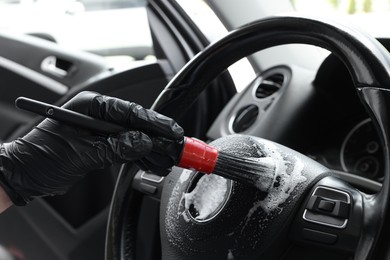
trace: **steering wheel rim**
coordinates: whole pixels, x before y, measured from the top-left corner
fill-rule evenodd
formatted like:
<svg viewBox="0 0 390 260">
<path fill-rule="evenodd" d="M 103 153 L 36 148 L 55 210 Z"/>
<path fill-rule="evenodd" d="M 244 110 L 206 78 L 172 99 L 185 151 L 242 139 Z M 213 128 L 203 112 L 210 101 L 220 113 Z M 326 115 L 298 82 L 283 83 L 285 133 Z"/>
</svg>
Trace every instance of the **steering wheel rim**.
<svg viewBox="0 0 390 260">
<path fill-rule="evenodd" d="M 390 56 L 381 44 L 373 38 L 357 29 L 340 24 L 336 22 L 304 17 L 284 16 L 286 17 L 271 17 L 254 22 L 231 32 L 225 37 L 211 45 L 191 60 L 171 81 L 157 99 L 151 108 L 177 120 L 185 114 L 186 109 L 207 86 L 209 82 L 230 65 L 236 61 L 253 53 L 274 46 L 292 43 L 301 43 L 315 45 L 327 49 L 335 54 L 347 67 L 359 95 L 380 133 L 385 158 L 389 158 L 389 132 L 388 125 L 389 119 L 386 111 L 390 98 L 389 90 L 390 86 Z M 125 165 L 121 171 L 114 194 L 108 224 L 106 246 L 106 259 L 133 259 L 135 255 L 134 240 L 136 220 L 134 215 L 137 211 L 140 199 L 130 187 L 136 170 L 132 165 Z M 364 211 L 365 230 L 361 240 L 355 257 L 359 259 L 365 259 L 371 256 L 378 239 L 380 228 L 383 226 L 388 202 L 390 182 L 389 173 L 389 162 L 385 161 L 385 176 L 381 191 L 371 197 L 366 203 L 370 207 L 376 209 L 371 212 Z"/>
</svg>

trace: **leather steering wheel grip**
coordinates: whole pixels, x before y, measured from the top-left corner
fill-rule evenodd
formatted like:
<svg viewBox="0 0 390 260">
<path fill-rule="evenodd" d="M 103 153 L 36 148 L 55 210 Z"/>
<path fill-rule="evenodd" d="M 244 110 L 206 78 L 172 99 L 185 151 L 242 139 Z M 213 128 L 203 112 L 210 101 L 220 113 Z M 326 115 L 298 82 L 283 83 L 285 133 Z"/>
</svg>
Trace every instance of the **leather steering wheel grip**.
<svg viewBox="0 0 390 260">
<path fill-rule="evenodd" d="M 385 154 L 385 158 L 389 158 L 389 131 L 388 127 L 390 120 L 387 112 L 390 105 L 390 57 L 387 51 L 381 44 L 369 35 L 355 28 L 334 21 L 306 17 L 286 16 L 277 16 L 256 21 L 235 30 L 220 40 L 212 44 L 190 61 L 169 83 L 152 106 L 156 111 L 177 120 L 182 117 L 189 106 L 214 78 L 233 63 L 253 53 L 270 47 L 284 44 L 297 43 L 309 44 L 325 48 L 338 56 L 348 69 L 358 93 L 369 113 L 380 134 Z M 134 259 L 124 249 L 126 241 L 134 241 L 135 233 L 131 233 L 126 227 L 135 226 L 135 218 L 128 218 L 128 214 L 121 213 L 138 210 L 133 206 L 140 202 L 133 201 L 134 195 L 130 183 L 131 176 L 122 171 L 119 177 L 116 188 L 109 218 L 106 251 L 106 259 Z M 365 204 L 363 232 L 355 255 L 355 259 L 364 259 L 372 257 L 382 226 L 383 227 L 389 201 L 390 175 L 389 162 L 385 161 L 385 176 L 382 190 L 374 195 L 366 198 Z"/>
<path fill-rule="evenodd" d="M 189 106 L 211 80 L 233 63 L 255 52 L 278 45 L 298 43 L 315 45 L 326 49 L 338 56 L 348 69 L 355 86 L 359 88 L 370 86 L 390 89 L 390 58 L 387 50 L 375 39 L 363 32 L 335 21 L 312 18 L 291 16 L 283 17 L 276 16 L 259 20 L 232 31 L 222 39 L 212 44 L 185 65 L 166 87 L 151 108 L 173 118 L 180 118 Z"/>
</svg>

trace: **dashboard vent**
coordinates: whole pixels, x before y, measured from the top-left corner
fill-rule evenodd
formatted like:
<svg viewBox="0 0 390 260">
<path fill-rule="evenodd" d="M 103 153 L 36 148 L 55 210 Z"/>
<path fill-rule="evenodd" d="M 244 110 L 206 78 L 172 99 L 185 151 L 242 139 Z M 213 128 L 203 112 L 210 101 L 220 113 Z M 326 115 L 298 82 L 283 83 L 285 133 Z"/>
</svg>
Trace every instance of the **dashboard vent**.
<svg viewBox="0 0 390 260">
<path fill-rule="evenodd" d="M 259 114 L 259 108 L 255 105 L 249 105 L 239 110 L 233 123 L 232 127 L 234 132 L 237 133 L 243 132 L 253 125 L 257 118 Z"/>
<path fill-rule="evenodd" d="M 258 98 L 265 98 L 272 95 L 273 94 L 279 90 L 283 85 L 285 77 L 284 74 L 280 73 L 275 73 L 264 78 L 260 83 L 255 92 L 255 96 Z"/>
</svg>

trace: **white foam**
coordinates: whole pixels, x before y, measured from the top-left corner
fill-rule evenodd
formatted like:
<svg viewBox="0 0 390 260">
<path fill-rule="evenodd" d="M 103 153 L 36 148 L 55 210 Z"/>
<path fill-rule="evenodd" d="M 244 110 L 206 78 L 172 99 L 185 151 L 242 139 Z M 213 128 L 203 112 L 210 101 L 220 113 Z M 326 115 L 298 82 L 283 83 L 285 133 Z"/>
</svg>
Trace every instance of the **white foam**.
<svg viewBox="0 0 390 260">
<path fill-rule="evenodd" d="M 229 249 L 228 252 L 227 256 L 227 260 L 234 260 L 235 259 L 231 249 Z"/>
<path fill-rule="evenodd" d="M 170 244 L 180 248 L 182 250 L 187 250 L 187 245 L 184 238 L 179 230 L 180 228 L 181 219 L 186 223 L 190 222 L 189 216 L 185 209 L 184 204 L 184 193 L 187 182 L 189 181 L 192 175 L 192 171 L 183 170 L 180 174 L 169 198 L 167 205 L 165 219 L 165 229 L 168 240 Z"/>
<path fill-rule="evenodd" d="M 275 163 L 275 176 L 274 185 L 277 181 L 279 183 L 273 186 L 269 189 L 267 197 L 258 204 L 265 212 L 269 214 L 273 210 L 275 209 L 289 198 L 291 193 L 299 183 L 305 182 L 307 179 L 302 173 L 304 166 L 303 162 L 298 157 L 294 156 L 284 156 L 280 153 L 278 148 L 272 143 L 268 143 L 264 148 L 264 152 L 269 156 L 273 158 Z"/>
<path fill-rule="evenodd" d="M 183 169 L 182 173 L 181 173 L 179 181 L 181 185 L 182 184 L 187 181 L 193 171 L 191 170 Z"/>
<path fill-rule="evenodd" d="M 226 195 L 228 189 L 227 180 L 224 178 L 217 175 L 212 174 L 210 175 L 205 175 L 201 177 L 193 191 L 184 195 L 185 201 L 185 208 L 188 210 L 192 204 L 199 214 L 195 219 L 203 220 L 210 216 L 210 214 L 216 211 L 218 207 L 222 204 Z"/>
<path fill-rule="evenodd" d="M 190 222 L 190 219 L 187 214 L 186 211 L 183 211 L 182 214 L 181 214 L 185 222 L 188 222 L 186 223 Z"/>
<path fill-rule="evenodd" d="M 263 170 L 265 171 L 259 174 L 261 174 L 261 178 L 257 181 L 255 185 L 259 190 L 267 192 L 271 188 L 273 183 L 274 183 L 276 174 L 274 169 L 275 167 L 275 159 L 271 157 L 262 157 L 258 158 L 254 157 L 251 157 L 251 160 L 256 161 L 260 164 L 263 165 L 264 169 L 268 167 L 267 171 Z"/>
</svg>

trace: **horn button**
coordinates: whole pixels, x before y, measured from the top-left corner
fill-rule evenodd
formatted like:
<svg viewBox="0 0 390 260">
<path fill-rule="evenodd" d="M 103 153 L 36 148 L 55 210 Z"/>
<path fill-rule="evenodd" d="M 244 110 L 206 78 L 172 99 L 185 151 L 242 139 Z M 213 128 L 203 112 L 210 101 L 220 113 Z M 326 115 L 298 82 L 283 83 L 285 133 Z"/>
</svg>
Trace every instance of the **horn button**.
<svg viewBox="0 0 390 260">
<path fill-rule="evenodd" d="M 225 206 L 228 199 L 231 193 L 232 187 L 232 181 L 219 176 L 214 174 L 208 175 L 198 174 L 193 180 L 189 186 L 188 191 L 184 195 L 184 204 L 187 212 L 191 219 L 196 222 L 206 222 L 211 220 L 219 214 Z"/>
<path fill-rule="evenodd" d="M 272 157 L 277 161 L 274 184 L 267 192 L 262 191 L 257 188 L 234 181 L 228 180 L 213 174 L 207 175 L 175 167 L 173 171 L 166 177 L 165 184 L 161 200 L 160 215 L 161 231 L 163 244 L 167 243 L 170 249 L 170 253 L 176 255 L 178 259 L 218 259 L 232 257 L 246 259 L 255 252 L 259 253 L 287 227 L 293 209 L 301 194 L 305 192 L 308 185 L 317 178 L 319 173 L 327 171 L 324 167 L 287 148 L 263 139 L 239 135 L 233 135 L 221 138 L 211 143 L 221 151 L 228 152 L 240 157 Z"/>
</svg>

